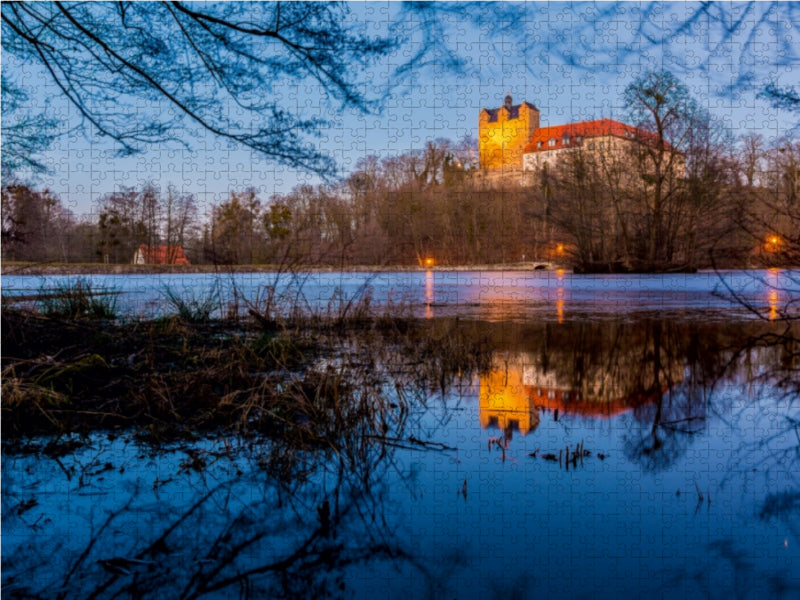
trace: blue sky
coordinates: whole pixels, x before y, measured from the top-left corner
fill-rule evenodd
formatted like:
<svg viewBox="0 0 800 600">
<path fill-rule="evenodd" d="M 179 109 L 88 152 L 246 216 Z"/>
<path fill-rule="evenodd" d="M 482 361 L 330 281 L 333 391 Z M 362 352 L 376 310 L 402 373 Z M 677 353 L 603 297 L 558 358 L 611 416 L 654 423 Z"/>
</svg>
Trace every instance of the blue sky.
<svg viewBox="0 0 800 600">
<path fill-rule="evenodd" d="M 606 117 L 624 120 L 626 108 L 621 103 L 623 89 L 643 71 L 665 68 L 674 72 L 702 104 L 737 135 L 754 130 L 768 139 L 786 134 L 797 121 L 791 114 L 773 109 L 754 92 L 770 79 L 784 85 L 796 85 L 800 79 L 796 56 L 788 54 L 783 42 L 799 35 L 789 23 L 769 25 L 770 13 L 754 11 L 747 3 L 725 5 L 731 23 L 744 19 L 745 26 L 728 37 L 723 24 L 698 21 L 691 30 L 675 36 L 676 26 L 695 11 L 698 4 L 658 4 L 528 3 L 524 4 L 470 5 L 467 21 L 446 11 L 438 15 L 441 32 L 431 55 L 443 57 L 448 49 L 466 61 L 463 72 L 453 72 L 438 61 L 418 70 L 392 90 L 379 114 L 325 113 L 313 87 L 286 89 L 286 104 L 302 107 L 307 115 L 327 117 L 335 123 L 320 132 L 319 145 L 334 156 L 343 174 L 349 172 L 359 159 L 371 153 L 386 156 L 422 148 L 429 139 L 476 137 L 479 109 L 499 106 L 506 92 L 535 104 L 541 110 L 542 126 Z M 274 193 L 283 193 L 300 183 L 317 183 L 317 178 L 262 159 L 248 151 L 233 149 L 203 131 L 186 132 L 190 151 L 175 143 L 158 145 L 139 155 L 123 159 L 114 157 L 112 146 L 95 136 L 73 128 L 43 156 L 51 172 L 37 177 L 36 185 L 52 189 L 77 215 L 91 214 L 98 197 L 124 186 L 138 186 L 150 180 L 163 187 L 171 183 L 182 191 L 194 193 L 203 209 L 227 199 L 229 191 L 255 185 L 264 200 Z M 353 3 L 353 16 L 377 33 L 385 32 L 397 20 L 402 6 L 396 2 Z M 62 119 L 65 131 L 80 124 L 74 112 L 47 85 L 29 87 L 34 107 L 46 102 Z M 385 90 L 387 69 L 401 62 L 423 42 L 418 35 L 365 78 L 365 86 L 377 94 Z M 44 80 L 28 70 L 21 83 Z M 665 35 L 670 43 L 648 41 Z M 725 93 L 735 82 L 737 93 Z"/>
</svg>

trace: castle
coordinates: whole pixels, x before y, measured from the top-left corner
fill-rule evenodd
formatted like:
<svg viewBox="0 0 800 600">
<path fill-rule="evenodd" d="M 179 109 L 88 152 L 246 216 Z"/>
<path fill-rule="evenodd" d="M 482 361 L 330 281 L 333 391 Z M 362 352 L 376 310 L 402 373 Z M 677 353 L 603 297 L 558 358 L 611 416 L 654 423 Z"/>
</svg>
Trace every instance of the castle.
<svg viewBox="0 0 800 600">
<path fill-rule="evenodd" d="M 523 162 L 523 152 L 539 127 L 540 121 L 540 111 L 533 105 L 525 101 L 515 106 L 511 96 L 507 95 L 503 106 L 496 109 L 482 109 L 479 116 L 479 157 L 480 167 L 486 170 L 521 169 Z"/>
<path fill-rule="evenodd" d="M 633 143 L 653 143 L 655 139 L 653 134 L 612 119 L 602 119 L 540 128 L 540 110 L 535 106 L 525 101 L 515 105 L 511 96 L 506 95 L 503 106 L 495 109 L 482 109 L 479 115 L 479 160 L 481 169 L 499 174 L 503 172 L 538 171 L 544 164 L 553 162 L 562 154 L 578 148 L 594 151 L 604 150 L 618 153 Z"/>
</svg>

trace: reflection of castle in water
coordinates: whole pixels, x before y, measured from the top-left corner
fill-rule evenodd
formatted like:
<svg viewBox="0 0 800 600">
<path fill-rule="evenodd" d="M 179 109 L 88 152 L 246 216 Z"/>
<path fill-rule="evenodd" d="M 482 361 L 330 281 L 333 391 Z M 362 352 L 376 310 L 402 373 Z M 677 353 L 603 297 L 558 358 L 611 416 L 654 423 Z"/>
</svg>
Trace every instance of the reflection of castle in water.
<svg viewBox="0 0 800 600">
<path fill-rule="evenodd" d="M 642 360 L 642 348 L 615 355 L 612 363 L 585 364 L 584 357 L 570 356 L 558 367 L 546 365 L 541 356 L 526 352 L 502 353 L 495 354 L 491 371 L 480 379 L 480 420 L 482 428 L 497 427 L 506 433 L 517 432 L 526 435 L 538 427 L 541 413 L 548 411 L 565 415 L 578 415 L 599 418 L 608 418 L 658 400 L 674 385 L 683 379 L 683 364 L 677 360 L 655 364 Z"/>
<path fill-rule="evenodd" d="M 531 399 L 524 383 L 524 366 L 516 360 L 520 355 L 510 355 L 500 362 L 495 358 L 492 370 L 486 375 L 480 377 L 480 421 L 483 428 L 491 426 L 497 427 L 504 431 L 520 431 L 524 436 L 538 427 L 540 419 L 539 411 Z"/>
</svg>

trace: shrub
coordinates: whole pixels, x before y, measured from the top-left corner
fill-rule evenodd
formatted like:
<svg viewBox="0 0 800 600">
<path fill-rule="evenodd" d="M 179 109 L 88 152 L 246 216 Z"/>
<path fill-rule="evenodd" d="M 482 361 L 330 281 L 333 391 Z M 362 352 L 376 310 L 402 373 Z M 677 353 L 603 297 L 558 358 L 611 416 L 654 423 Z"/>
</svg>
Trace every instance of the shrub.
<svg viewBox="0 0 800 600">
<path fill-rule="evenodd" d="M 178 317 L 182 320 L 189 323 L 206 323 L 210 321 L 214 311 L 220 308 L 220 287 L 217 282 L 211 289 L 200 293 L 186 292 L 182 295 L 178 293 L 168 286 L 164 286 L 162 293 L 168 304 L 172 306 Z"/>
<path fill-rule="evenodd" d="M 37 308 L 43 314 L 49 317 L 69 319 L 113 319 L 117 317 L 116 305 L 118 292 L 111 290 L 99 290 L 93 289 L 89 281 L 81 278 L 73 281 L 69 281 L 52 289 L 40 288 L 40 296 L 37 302 Z"/>
</svg>

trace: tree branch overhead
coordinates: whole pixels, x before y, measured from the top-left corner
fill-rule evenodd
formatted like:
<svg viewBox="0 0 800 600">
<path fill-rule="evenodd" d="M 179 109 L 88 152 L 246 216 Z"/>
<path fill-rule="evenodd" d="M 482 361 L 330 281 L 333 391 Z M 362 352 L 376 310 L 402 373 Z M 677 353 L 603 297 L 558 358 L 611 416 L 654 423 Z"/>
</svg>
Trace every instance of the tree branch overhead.
<svg viewBox="0 0 800 600">
<path fill-rule="evenodd" d="M 364 36 L 345 3 L 256 3 L 190 4 L 176 1 L 153 3 L 91 3 L 61 2 L 33 4 L 14 2 L 2 3 L 3 50 L 22 62 L 38 64 L 85 121 L 116 142 L 120 156 L 140 152 L 146 145 L 182 138 L 188 126 L 193 127 L 252 150 L 279 163 L 329 176 L 334 173 L 334 162 L 312 142 L 326 121 L 293 108 L 276 91 L 311 84 L 337 109 L 352 108 L 368 113 L 375 105 L 356 65 L 367 67 L 390 51 L 395 43 L 385 38 Z"/>
</svg>

